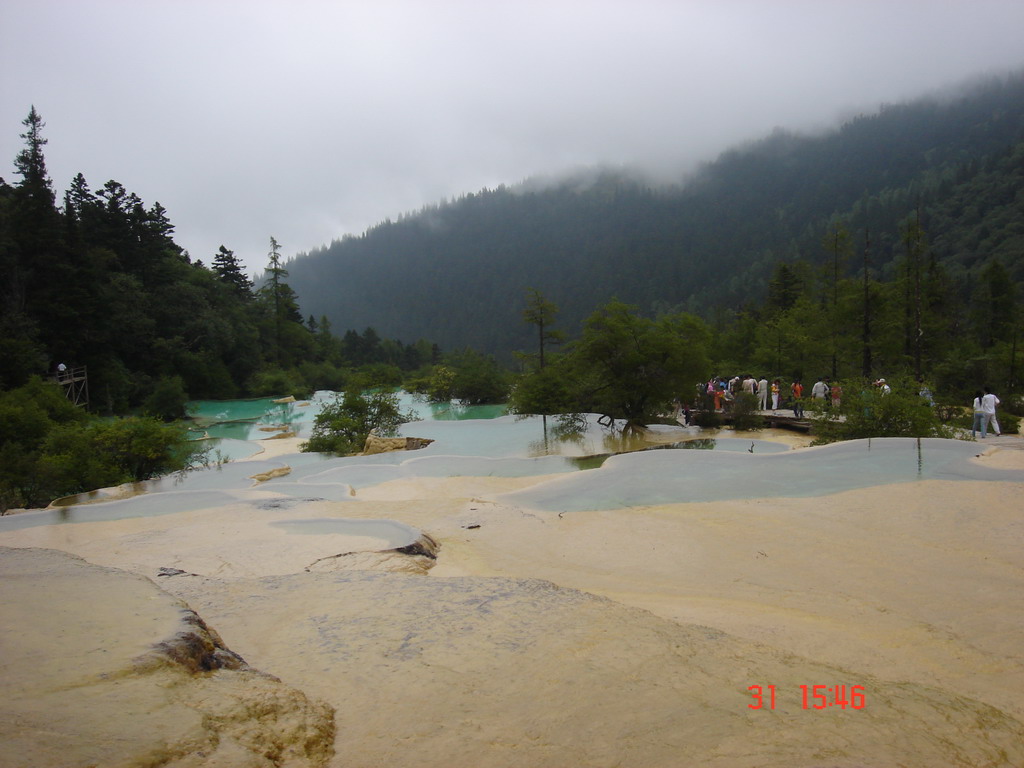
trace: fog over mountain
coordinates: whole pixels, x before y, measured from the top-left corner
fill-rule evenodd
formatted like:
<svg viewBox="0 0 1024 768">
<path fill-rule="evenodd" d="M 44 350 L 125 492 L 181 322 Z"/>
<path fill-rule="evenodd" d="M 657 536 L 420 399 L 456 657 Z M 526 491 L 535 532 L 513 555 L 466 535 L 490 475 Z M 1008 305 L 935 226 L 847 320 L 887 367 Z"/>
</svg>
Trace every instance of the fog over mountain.
<svg viewBox="0 0 1024 768">
<path fill-rule="evenodd" d="M 1021 65 L 1019 33 L 1024 27 L 1024 4 L 1008 0 L 815 3 L 794 0 L 707 2 L 545 0 L 503 4 L 457 1 L 307 2 L 287 4 L 267 0 L 157 3 L 110 0 L 6 0 L 0 10 L 0 157 L 10 164 L 21 147 L 21 121 L 34 103 L 46 122 L 47 164 L 58 195 L 80 171 L 94 189 L 115 178 L 150 204 L 159 201 L 167 210 L 180 244 L 206 264 L 223 243 L 255 270 L 263 268 L 272 234 L 289 257 L 429 203 L 477 189 L 592 165 L 635 166 L 662 177 L 680 174 L 734 144 L 762 136 L 775 128 L 810 130 L 977 75 Z M 12 181 L 13 166 L 5 165 L 0 175 Z"/>
</svg>

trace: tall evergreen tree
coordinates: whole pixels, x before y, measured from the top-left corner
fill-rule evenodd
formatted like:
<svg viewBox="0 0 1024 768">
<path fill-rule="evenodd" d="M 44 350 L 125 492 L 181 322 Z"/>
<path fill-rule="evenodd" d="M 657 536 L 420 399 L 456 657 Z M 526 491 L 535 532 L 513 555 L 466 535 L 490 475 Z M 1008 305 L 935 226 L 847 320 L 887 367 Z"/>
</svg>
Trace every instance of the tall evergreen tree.
<svg viewBox="0 0 1024 768">
<path fill-rule="evenodd" d="M 830 254 L 829 274 L 830 292 L 830 309 L 829 330 L 831 345 L 831 377 L 835 380 L 838 376 L 838 350 L 839 320 L 838 313 L 840 276 L 844 270 L 850 249 L 850 235 L 844 223 L 840 221 L 831 226 L 825 238 L 825 246 Z"/>
<path fill-rule="evenodd" d="M 213 270 L 220 280 L 231 285 L 239 296 L 246 298 L 251 297 L 252 281 L 245 275 L 240 262 L 232 251 L 221 245 L 213 259 Z"/>
<path fill-rule="evenodd" d="M 21 188 L 28 190 L 52 208 L 55 201 L 50 180 L 46 168 L 43 148 L 49 141 L 42 136 L 42 129 L 45 124 L 33 105 L 23 124 L 27 131 L 19 136 L 26 141 L 26 145 L 15 159 L 15 169 L 22 177 Z"/>
<path fill-rule="evenodd" d="M 46 168 L 43 147 L 48 143 L 41 133 L 45 124 L 33 105 L 23 124 L 27 130 L 19 136 L 25 140 L 25 146 L 15 159 L 15 169 L 22 179 L 13 190 L 10 201 L 10 246 L 13 250 L 13 258 L 7 259 L 13 268 L 5 277 L 7 284 L 6 293 L 12 296 L 14 310 L 46 307 L 50 312 L 37 318 L 43 343 L 51 346 L 59 328 L 73 322 L 73 317 L 59 299 L 69 283 L 69 266 L 64 249 L 59 213 L 55 206 L 55 198 Z"/>
<path fill-rule="evenodd" d="M 559 311 L 557 305 L 547 299 L 536 289 L 530 289 L 526 307 L 523 311 L 524 322 L 537 326 L 538 342 L 538 366 L 542 371 L 546 365 L 546 357 L 545 353 L 548 346 L 560 344 L 564 339 L 563 333 L 550 328 Z"/>
</svg>

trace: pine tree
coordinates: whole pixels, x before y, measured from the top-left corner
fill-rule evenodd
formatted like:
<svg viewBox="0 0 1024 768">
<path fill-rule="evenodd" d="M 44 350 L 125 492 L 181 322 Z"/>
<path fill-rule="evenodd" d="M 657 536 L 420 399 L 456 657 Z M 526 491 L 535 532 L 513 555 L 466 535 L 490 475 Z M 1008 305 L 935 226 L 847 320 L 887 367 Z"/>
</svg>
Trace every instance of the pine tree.
<svg viewBox="0 0 1024 768">
<path fill-rule="evenodd" d="M 563 340 L 563 334 L 559 331 L 550 330 L 550 326 L 554 321 L 559 309 L 554 303 L 548 300 L 536 289 L 530 289 L 526 307 L 523 311 L 523 318 L 526 323 L 537 326 L 538 336 L 538 366 L 542 371 L 546 365 L 546 346 L 560 344 Z"/>
<path fill-rule="evenodd" d="M 844 269 L 846 260 L 850 251 L 850 235 L 843 222 L 839 221 L 832 225 L 825 239 L 824 245 L 831 254 L 830 276 L 831 290 L 831 305 L 829 322 L 831 345 L 831 376 L 834 381 L 838 376 L 838 314 L 840 274 Z"/>
<path fill-rule="evenodd" d="M 15 169 L 22 179 L 10 194 L 9 223 L 9 249 L 13 256 L 4 259 L 9 265 L 4 276 L 7 286 L 4 291 L 12 300 L 11 309 L 30 311 L 39 319 L 41 341 L 50 349 L 61 328 L 74 319 L 60 315 L 64 309 L 59 302 L 63 290 L 68 284 L 69 267 L 61 237 L 62 228 L 50 180 L 47 173 L 43 149 L 47 142 L 41 133 L 45 124 L 33 106 L 27 118 L 23 122 L 27 132 L 20 134 L 25 141 L 25 148 L 16 156 Z M 35 314 L 44 307 L 50 310 L 44 315 Z"/>
<path fill-rule="evenodd" d="M 220 280 L 232 286 L 238 295 L 247 298 L 251 296 L 252 282 L 245 274 L 241 264 L 232 251 L 221 245 L 213 259 L 213 270 Z"/>
<path fill-rule="evenodd" d="M 33 104 L 28 116 L 23 122 L 27 130 L 19 136 L 26 141 L 26 146 L 17 156 L 15 162 L 16 171 L 22 176 L 21 188 L 30 190 L 32 194 L 40 195 L 52 209 L 55 201 L 50 180 L 46 170 L 43 148 L 48 142 L 42 135 L 42 129 L 45 125 Z"/>
</svg>

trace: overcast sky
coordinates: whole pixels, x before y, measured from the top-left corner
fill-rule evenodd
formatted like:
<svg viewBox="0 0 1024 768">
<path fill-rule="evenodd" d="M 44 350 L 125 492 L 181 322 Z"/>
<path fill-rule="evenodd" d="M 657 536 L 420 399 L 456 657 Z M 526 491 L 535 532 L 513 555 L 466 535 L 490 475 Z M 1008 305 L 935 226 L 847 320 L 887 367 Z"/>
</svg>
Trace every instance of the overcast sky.
<svg viewBox="0 0 1024 768">
<path fill-rule="evenodd" d="M 59 198 L 80 171 L 95 191 L 114 178 L 149 205 L 159 201 L 167 210 L 180 245 L 208 265 L 222 243 L 254 270 L 263 269 L 273 235 L 288 258 L 442 198 L 593 164 L 635 165 L 664 174 L 680 173 L 735 143 L 759 137 L 777 127 L 811 131 L 973 76 L 1024 66 L 1024 3 L 1019 0 L 570 0 L 286 0 L 0 0 L 0 176 L 14 184 L 13 160 L 23 145 L 21 123 L 34 103 L 46 123 L 46 163 Z"/>
</svg>

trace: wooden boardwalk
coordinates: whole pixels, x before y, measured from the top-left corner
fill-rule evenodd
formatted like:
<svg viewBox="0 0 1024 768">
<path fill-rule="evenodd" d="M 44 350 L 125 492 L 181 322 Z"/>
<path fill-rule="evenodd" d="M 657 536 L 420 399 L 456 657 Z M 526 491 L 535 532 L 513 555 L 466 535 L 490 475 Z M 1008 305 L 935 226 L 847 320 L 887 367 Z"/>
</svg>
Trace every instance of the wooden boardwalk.
<svg viewBox="0 0 1024 768">
<path fill-rule="evenodd" d="M 777 411 L 767 410 L 760 410 L 753 412 L 763 420 L 763 426 L 770 428 L 781 428 L 804 432 L 810 432 L 811 422 L 807 417 L 797 418 L 790 409 L 778 409 Z M 723 424 L 731 424 L 733 417 L 729 411 L 715 411 Z M 701 411 L 694 410 L 692 416 L 694 420 Z M 681 414 L 677 419 L 681 425 L 683 423 Z"/>
<path fill-rule="evenodd" d="M 812 424 L 811 420 L 807 418 L 797 418 L 790 409 L 780 409 L 776 411 L 766 410 L 761 410 L 754 412 L 764 420 L 764 427 L 788 429 L 805 433 L 810 431 Z M 978 434 L 977 441 L 981 449 L 986 448 L 995 448 L 1017 450 L 1024 450 L 1024 435 L 1004 432 L 1000 437 L 990 433 L 984 440 Z M 727 412 L 718 411 L 717 413 L 723 424 L 730 424 L 733 416 Z M 970 430 L 966 428 L 963 432 L 963 439 L 970 439 Z M 682 426 L 683 422 L 681 414 L 677 420 Z M 694 419 L 700 411 L 692 411 Z"/>
</svg>

